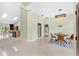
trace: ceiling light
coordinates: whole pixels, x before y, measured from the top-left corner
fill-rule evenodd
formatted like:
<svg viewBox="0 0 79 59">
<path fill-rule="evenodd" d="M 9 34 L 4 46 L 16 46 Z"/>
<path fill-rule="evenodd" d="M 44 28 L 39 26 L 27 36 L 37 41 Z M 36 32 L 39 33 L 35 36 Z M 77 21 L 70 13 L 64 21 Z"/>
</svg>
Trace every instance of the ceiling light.
<svg viewBox="0 0 79 59">
<path fill-rule="evenodd" d="M 45 16 L 43 14 L 40 16 Z"/>
<path fill-rule="evenodd" d="M 31 11 L 30 9 L 29 11 Z"/>
<path fill-rule="evenodd" d="M 14 17 L 14 20 L 17 20 L 18 18 L 19 17 Z"/>
<path fill-rule="evenodd" d="M 45 17 L 45 19 L 48 19 L 48 17 Z"/>
<path fill-rule="evenodd" d="M 7 14 L 3 14 L 2 17 L 3 18 L 7 18 L 8 15 Z"/>
<path fill-rule="evenodd" d="M 62 9 L 57 10 L 60 11 L 62 11 Z"/>
</svg>

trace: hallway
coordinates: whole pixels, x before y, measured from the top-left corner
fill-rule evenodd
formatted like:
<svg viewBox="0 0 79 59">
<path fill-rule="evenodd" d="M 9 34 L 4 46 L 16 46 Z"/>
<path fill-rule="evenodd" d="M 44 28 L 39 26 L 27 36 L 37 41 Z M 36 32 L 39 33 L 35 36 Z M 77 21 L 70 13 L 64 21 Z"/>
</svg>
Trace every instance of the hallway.
<svg viewBox="0 0 79 59">
<path fill-rule="evenodd" d="M 5 40 L 0 40 L 0 55 L 5 56 L 70 56 L 74 55 L 74 51 L 73 53 L 74 50 L 70 48 L 60 47 L 62 46 L 56 46 L 49 43 L 45 42 L 41 40 L 34 41 L 32 42 L 28 42 L 24 40 L 22 40 L 18 39 L 20 40 L 16 39 L 18 40 L 12 39 L 3 39 Z M 42 42 L 41 43 L 41 41 L 42 41 Z"/>
</svg>

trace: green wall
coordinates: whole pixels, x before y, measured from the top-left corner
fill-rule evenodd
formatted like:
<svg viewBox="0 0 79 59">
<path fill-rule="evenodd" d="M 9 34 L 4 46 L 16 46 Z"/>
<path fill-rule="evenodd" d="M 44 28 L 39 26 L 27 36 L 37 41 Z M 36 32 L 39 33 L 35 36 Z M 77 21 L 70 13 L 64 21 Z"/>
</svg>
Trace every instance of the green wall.
<svg viewBox="0 0 79 59">
<path fill-rule="evenodd" d="M 22 33 L 22 37 L 26 39 L 27 38 L 29 40 L 36 40 L 38 38 L 37 35 L 37 23 L 41 23 L 42 25 L 42 38 L 44 34 L 44 26 L 45 24 L 49 24 L 49 32 L 55 33 L 60 32 L 62 32 L 70 34 L 74 33 L 74 25 L 75 23 L 74 22 L 75 18 L 73 14 L 66 15 L 68 16 L 62 19 L 64 20 L 60 19 L 60 20 L 54 18 L 56 17 L 50 17 L 47 19 L 42 18 L 40 15 L 33 12 L 32 11 L 30 12 L 22 8 L 21 9 L 21 21 Z M 62 27 L 57 27 L 60 25 L 64 26 Z"/>
<path fill-rule="evenodd" d="M 62 32 L 69 33 L 73 33 L 74 31 L 74 25 L 75 23 L 74 22 L 75 18 L 74 20 L 74 15 L 70 14 L 69 16 L 68 14 L 66 18 L 63 18 L 63 20 L 58 20 L 57 22 L 57 19 L 53 18 L 55 17 L 51 18 L 51 22 L 52 22 L 50 26 L 50 29 L 53 30 L 58 31 L 59 33 L 61 29 Z M 62 27 L 57 27 L 60 25 L 64 26 Z M 53 32 L 54 32 L 55 31 L 53 31 Z"/>
<path fill-rule="evenodd" d="M 32 21 L 30 22 L 29 20 L 29 23 L 31 23 L 30 26 L 31 26 L 30 29 L 31 29 L 29 37 L 30 35 L 31 39 L 35 39 L 36 38 L 37 40 L 37 23 L 41 23 L 42 25 L 42 35 L 43 33 L 42 38 L 44 34 L 44 26 L 45 24 L 49 24 L 49 32 L 55 33 L 60 32 L 71 34 L 74 33 L 74 22 L 75 18 L 74 20 L 74 15 L 70 14 L 71 15 L 67 15 L 67 17 L 62 19 L 65 19 L 60 21 L 59 19 L 59 21 L 57 20 L 53 17 L 47 18 L 49 19 L 44 19 L 39 16 L 39 15 L 33 13 L 27 17 L 31 19 L 28 19 Z M 64 26 L 62 27 L 57 27 L 60 25 Z"/>
<path fill-rule="evenodd" d="M 28 12 L 28 31 L 27 29 L 28 35 L 28 39 L 32 40 L 32 39 L 36 40 L 37 38 L 37 23 L 39 23 L 43 24 L 43 20 L 39 15 L 32 12 Z"/>
<path fill-rule="evenodd" d="M 20 14 L 21 12 L 20 17 L 21 21 L 20 19 L 21 23 L 21 35 L 22 39 L 27 39 L 27 33 L 28 35 L 27 30 L 27 10 L 22 7 L 20 7 Z"/>
</svg>

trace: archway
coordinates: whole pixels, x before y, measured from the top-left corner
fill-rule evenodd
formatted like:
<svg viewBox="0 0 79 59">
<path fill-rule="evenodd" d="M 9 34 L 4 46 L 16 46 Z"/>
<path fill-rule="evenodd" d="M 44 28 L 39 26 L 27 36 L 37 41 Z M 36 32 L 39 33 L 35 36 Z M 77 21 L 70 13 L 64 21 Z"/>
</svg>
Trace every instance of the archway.
<svg viewBox="0 0 79 59">
<path fill-rule="evenodd" d="M 45 24 L 44 29 L 44 36 L 47 37 L 49 36 L 49 25 L 47 24 Z"/>
</svg>

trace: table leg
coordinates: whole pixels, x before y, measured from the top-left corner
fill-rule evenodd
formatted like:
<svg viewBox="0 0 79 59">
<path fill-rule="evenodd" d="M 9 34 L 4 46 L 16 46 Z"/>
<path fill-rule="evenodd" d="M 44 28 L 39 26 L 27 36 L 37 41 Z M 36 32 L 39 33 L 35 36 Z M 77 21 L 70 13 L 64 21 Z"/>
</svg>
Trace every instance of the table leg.
<svg viewBox="0 0 79 59">
<path fill-rule="evenodd" d="M 64 40 L 64 41 L 66 44 L 68 43 Z"/>
</svg>

